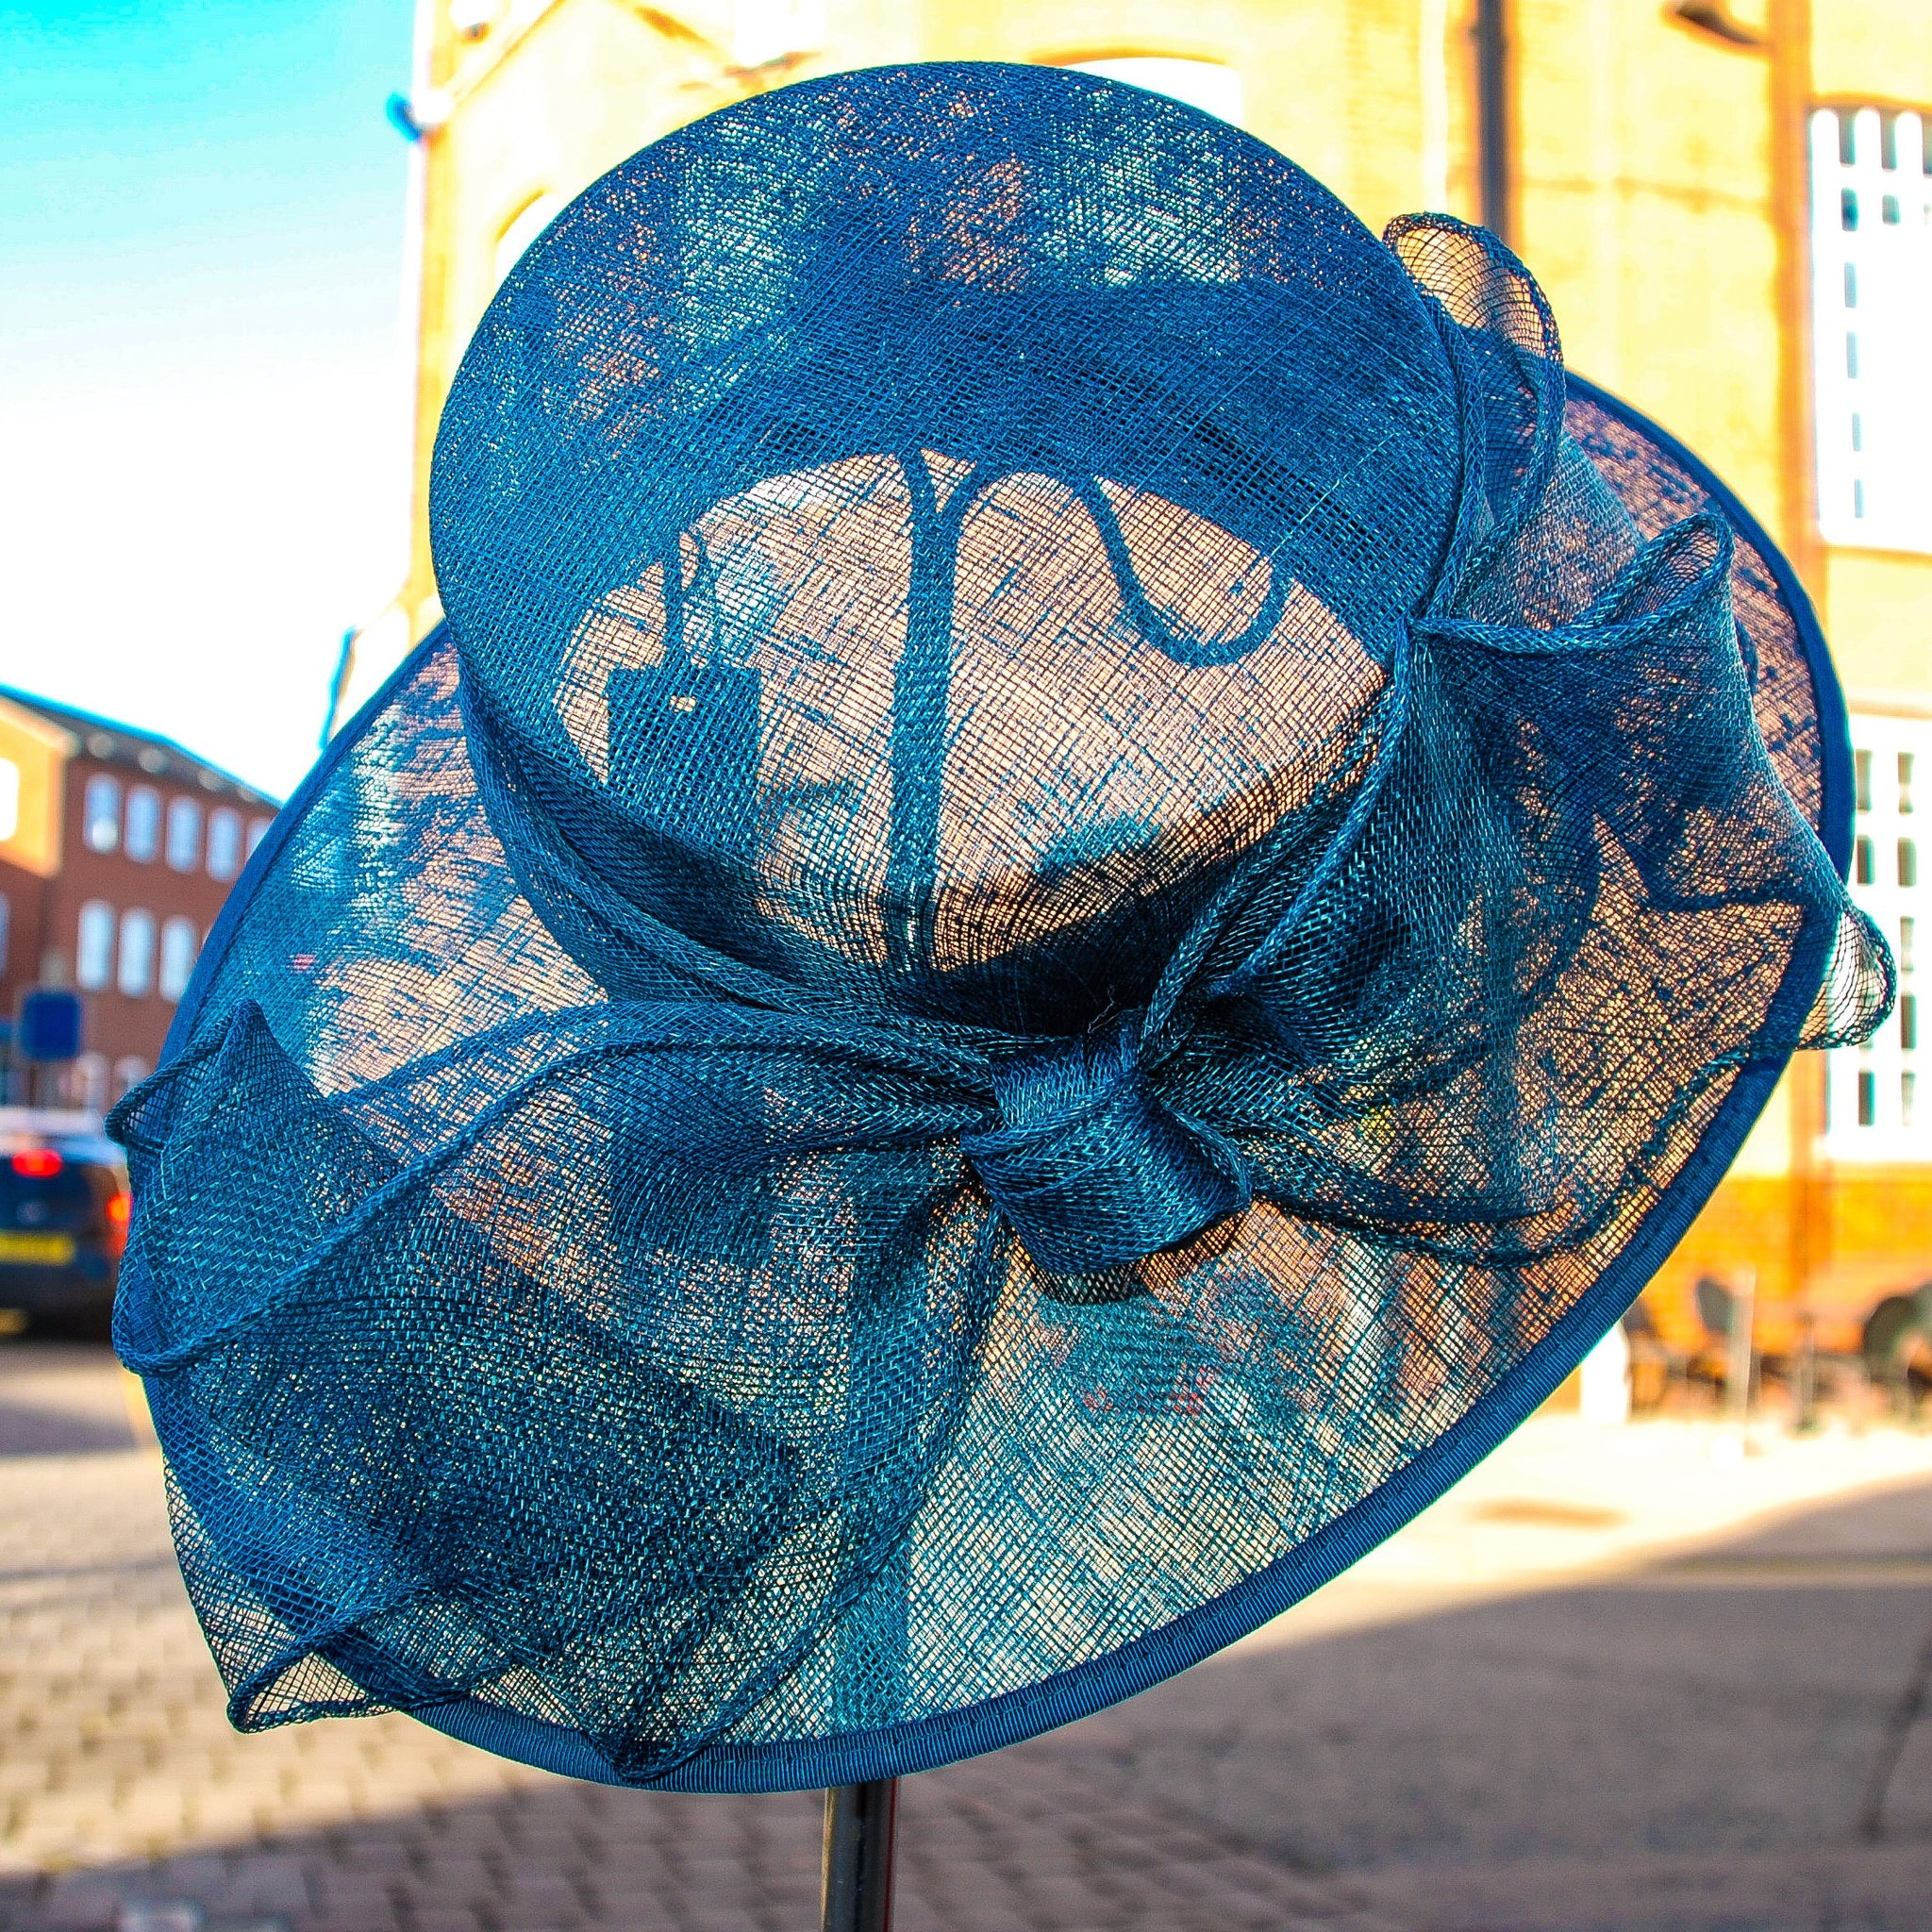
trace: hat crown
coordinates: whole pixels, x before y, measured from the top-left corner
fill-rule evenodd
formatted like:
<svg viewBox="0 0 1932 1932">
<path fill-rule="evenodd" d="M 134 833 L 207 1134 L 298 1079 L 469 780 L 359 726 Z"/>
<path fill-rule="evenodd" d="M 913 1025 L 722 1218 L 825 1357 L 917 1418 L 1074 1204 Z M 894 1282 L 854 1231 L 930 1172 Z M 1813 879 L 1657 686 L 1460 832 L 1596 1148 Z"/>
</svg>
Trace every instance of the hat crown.
<svg viewBox="0 0 1932 1932">
<path fill-rule="evenodd" d="M 1257 840 L 1298 813 L 1319 837 L 1409 614 L 1428 600 L 1463 494 L 1456 375 L 1424 301 L 1390 253 L 1309 176 L 1243 134 L 1173 102 L 1063 71 L 970 66 L 863 72 L 759 98 L 663 141 L 597 184 L 534 244 L 490 308 L 460 371 L 439 440 L 432 504 L 438 571 L 472 698 L 491 710 L 491 743 L 602 887 L 610 918 L 586 930 L 578 890 L 542 906 L 568 947 L 615 984 L 647 987 L 658 961 L 633 913 L 820 996 L 1061 1034 L 1148 997 L 1158 961 Z"/>
</svg>

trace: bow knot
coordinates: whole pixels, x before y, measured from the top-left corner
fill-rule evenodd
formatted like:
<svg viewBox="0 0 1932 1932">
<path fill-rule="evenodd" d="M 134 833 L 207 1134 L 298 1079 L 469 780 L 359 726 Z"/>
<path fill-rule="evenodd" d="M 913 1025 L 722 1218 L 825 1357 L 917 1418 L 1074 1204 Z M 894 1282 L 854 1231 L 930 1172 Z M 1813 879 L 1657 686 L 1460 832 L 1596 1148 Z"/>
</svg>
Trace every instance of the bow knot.
<svg viewBox="0 0 1932 1932">
<path fill-rule="evenodd" d="M 1251 1188 L 1245 1158 L 1224 1136 L 1178 1113 L 1157 1094 L 1141 1061 L 1140 1016 L 1128 1014 L 1104 1030 L 1032 1052 L 996 1067 L 991 1079 L 1000 1125 L 962 1136 L 961 1145 L 991 1198 L 1039 1266 L 1058 1274 L 1089 1273 L 1141 1257 L 1184 1241 L 1249 1202 Z"/>
</svg>

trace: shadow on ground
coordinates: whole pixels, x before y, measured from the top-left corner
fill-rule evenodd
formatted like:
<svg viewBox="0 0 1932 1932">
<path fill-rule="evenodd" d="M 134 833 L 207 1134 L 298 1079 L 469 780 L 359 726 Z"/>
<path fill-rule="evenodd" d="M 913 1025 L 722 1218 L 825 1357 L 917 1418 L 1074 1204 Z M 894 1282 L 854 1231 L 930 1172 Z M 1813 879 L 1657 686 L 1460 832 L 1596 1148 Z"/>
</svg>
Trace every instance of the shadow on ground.
<svg viewBox="0 0 1932 1932">
<path fill-rule="evenodd" d="M 130 1432 L 125 1418 L 101 1420 L 0 1400 L 0 1458 L 125 1451 L 130 1446 Z"/>
<path fill-rule="evenodd" d="M 1443 1607 L 1415 1591 L 1365 1593 L 1357 1627 L 1286 1620 L 1244 1644 L 1124 1706 L 997 1756 L 907 1781 L 901 1870 L 901 1932 L 1341 1927 L 1359 1932 L 1902 1932 L 1932 1923 L 1932 1720 L 1909 1724 L 1909 1693 L 1932 1622 L 1932 1484 L 1810 1511 L 1751 1537 L 1637 1574 Z M 368 1776 L 303 1800 L 328 1818 L 295 1819 L 287 1751 L 196 1729 L 219 1691 L 202 1663 L 194 1712 L 145 1747 L 173 1804 L 201 1777 L 262 1781 L 223 1814 L 253 1824 L 156 1824 L 153 1853 L 0 1879 L 0 1925 L 25 1932 L 105 1932 L 132 1902 L 192 1902 L 216 1932 L 273 1920 L 291 1932 L 786 1932 L 816 1924 L 817 1797 L 709 1799 L 620 1792 L 449 1757 L 408 1757 L 420 1728 L 391 1719 Z M 184 1615 L 152 1551 L 75 1565 L 75 1606 L 146 1591 L 158 1618 Z M 1898 1744 L 1876 1842 L 1860 1829 L 1890 1740 Z M 122 1687 L 87 1709 L 105 1738 L 142 1694 Z M 4 1774 L 21 1790 L 35 1745 L 16 1725 Z M 0 1552 L 1 1583 L 32 1574 L 20 1549 Z M 82 1776 L 90 1750 L 83 1733 L 57 1775 Z"/>
<path fill-rule="evenodd" d="M 122 1377 L 106 1345 L 35 1338 L 0 1341 L 0 1459 L 126 1451 L 136 1445 Z"/>
</svg>

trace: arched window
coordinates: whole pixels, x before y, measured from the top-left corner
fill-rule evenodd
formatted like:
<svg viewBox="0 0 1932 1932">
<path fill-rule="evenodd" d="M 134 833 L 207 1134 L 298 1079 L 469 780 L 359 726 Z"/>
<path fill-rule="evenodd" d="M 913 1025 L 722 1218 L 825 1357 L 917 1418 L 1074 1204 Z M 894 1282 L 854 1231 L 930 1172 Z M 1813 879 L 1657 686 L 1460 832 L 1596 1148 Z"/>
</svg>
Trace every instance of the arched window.
<svg viewBox="0 0 1932 1932">
<path fill-rule="evenodd" d="M 242 824 L 239 815 L 229 808 L 221 808 L 211 812 L 208 828 L 207 864 L 209 875 L 219 881 L 226 882 L 234 878 L 241 869 Z"/>
<path fill-rule="evenodd" d="M 247 843 L 247 856 L 252 858 L 273 822 L 268 817 L 256 817 L 249 822 Z"/>
<path fill-rule="evenodd" d="M 195 924 L 184 916 L 173 916 L 164 923 L 161 932 L 159 988 L 162 997 L 172 1002 L 178 1002 L 187 987 L 199 950 Z"/>
<path fill-rule="evenodd" d="M 134 908 L 125 913 L 122 920 L 116 982 L 121 992 L 130 997 L 144 997 L 152 990 L 155 942 L 155 920 L 145 909 Z"/>
<path fill-rule="evenodd" d="M 177 796 L 170 802 L 167 812 L 166 860 L 171 869 L 181 872 L 192 872 L 199 866 L 201 854 L 202 811 L 199 803 L 190 798 Z"/>
<path fill-rule="evenodd" d="M 97 991 L 108 988 L 111 974 L 115 920 L 112 908 L 104 901 L 89 901 L 81 907 L 78 917 L 75 973 L 79 986 L 86 991 Z"/>
<path fill-rule="evenodd" d="M 99 853 L 113 852 L 120 840 L 121 786 L 114 777 L 106 774 L 95 774 L 89 778 L 85 787 L 83 809 L 83 841 L 90 850 Z"/>
<path fill-rule="evenodd" d="M 159 842 L 160 808 L 158 793 L 151 786 L 138 785 L 130 791 L 127 798 L 125 820 L 125 846 L 127 857 L 141 863 L 151 863 L 157 856 Z"/>
</svg>

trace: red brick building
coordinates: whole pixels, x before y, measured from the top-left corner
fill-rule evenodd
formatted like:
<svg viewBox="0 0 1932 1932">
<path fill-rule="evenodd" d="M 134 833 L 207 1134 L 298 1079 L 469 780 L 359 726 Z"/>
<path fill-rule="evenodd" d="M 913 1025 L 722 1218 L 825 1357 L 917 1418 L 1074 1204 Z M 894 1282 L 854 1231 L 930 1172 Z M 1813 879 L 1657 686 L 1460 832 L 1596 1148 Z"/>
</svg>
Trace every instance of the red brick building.
<svg viewBox="0 0 1932 1932">
<path fill-rule="evenodd" d="M 163 738 L 0 687 L 0 1017 L 10 1022 L 22 991 L 37 984 L 77 988 L 85 1005 L 84 1050 L 62 1081 L 66 1103 L 101 1109 L 152 1070 L 200 948 L 236 876 L 269 824 L 276 803 Z M 8 1053 L 8 1099 L 29 1098 Z"/>
</svg>

